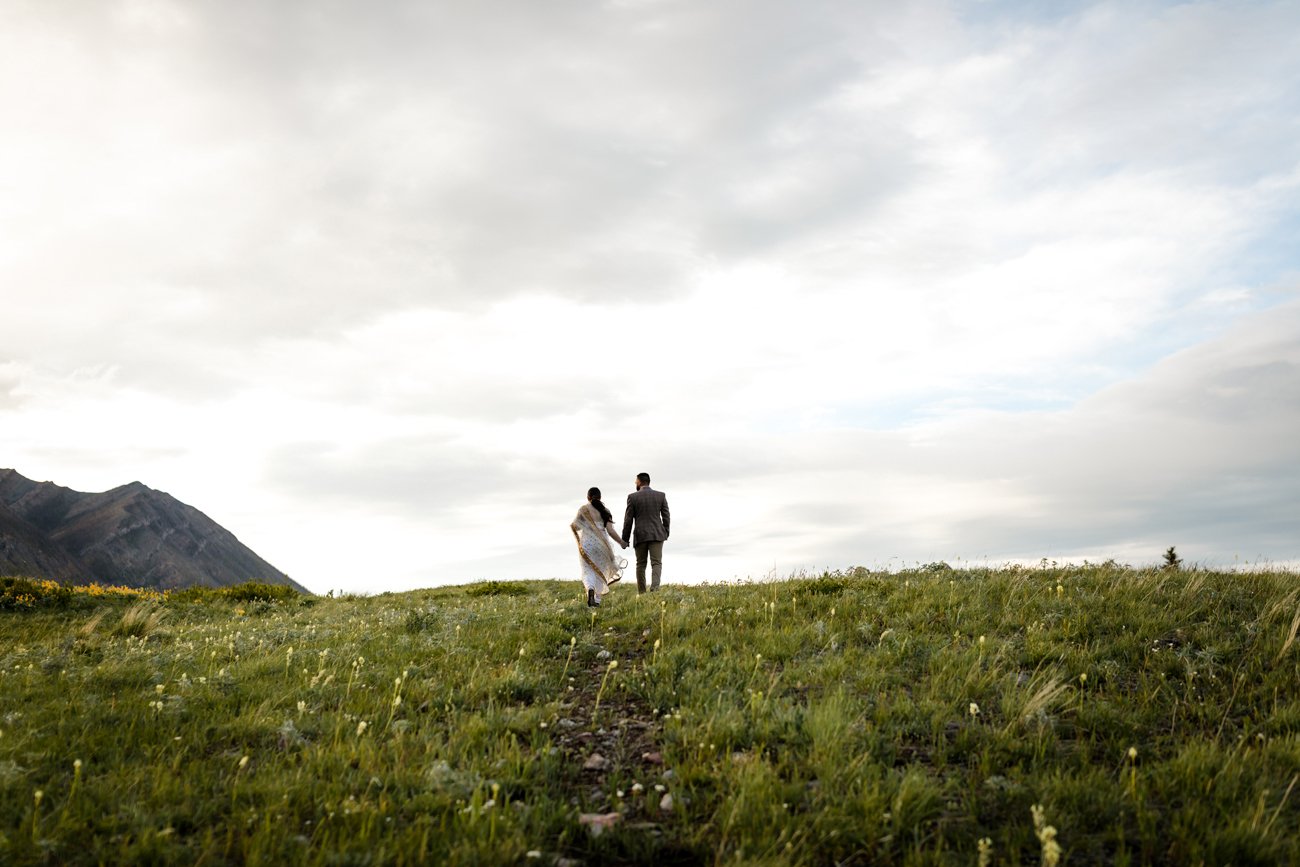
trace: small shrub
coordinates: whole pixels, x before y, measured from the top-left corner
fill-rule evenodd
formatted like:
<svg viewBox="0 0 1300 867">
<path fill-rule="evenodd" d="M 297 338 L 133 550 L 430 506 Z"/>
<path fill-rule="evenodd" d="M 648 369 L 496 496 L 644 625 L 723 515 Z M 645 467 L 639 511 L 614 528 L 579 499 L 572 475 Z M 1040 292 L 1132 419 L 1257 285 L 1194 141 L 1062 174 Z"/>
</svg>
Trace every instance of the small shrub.
<svg viewBox="0 0 1300 867">
<path fill-rule="evenodd" d="M 434 611 L 417 611 L 409 611 L 404 622 L 404 628 L 407 633 L 415 634 L 432 630 L 438 625 L 439 619 Z"/>
<path fill-rule="evenodd" d="M 274 585 L 263 582 L 251 581 L 221 589 L 218 593 L 224 600 L 239 602 L 284 602 L 296 599 L 299 595 L 295 589 L 286 585 Z"/>
<path fill-rule="evenodd" d="M 13 610 L 17 611 L 48 607 L 62 608 L 67 606 L 73 595 L 73 590 L 56 582 L 48 580 L 39 580 L 22 577 L 0 577 L 0 610 Z"/>
<path fill-rule="evenodd" d="M 171 591 L 167 595 L 168 600 L 172 602 L 189 603 L 205 603 L 220 598 L 219 591 L 213 588 L 198 586 L 193 586 L 177 590 Z"/>
<path fill-rule="evenodd" d="M 467 595 L 476 597 L 485 596 L 522 596 L 530 594 L 529 588 L 522 582 L 486 581 L 471 585 L 466 591 Z"/>
<path fill-rule="evenodd" d="M 805 580 L 799 587 L 800 592 L 810 595 L 834 595 L 842 593 L 846 587 L 848 582 L 844 577 L 828 573 L 816 578 Z"/>
</svg>

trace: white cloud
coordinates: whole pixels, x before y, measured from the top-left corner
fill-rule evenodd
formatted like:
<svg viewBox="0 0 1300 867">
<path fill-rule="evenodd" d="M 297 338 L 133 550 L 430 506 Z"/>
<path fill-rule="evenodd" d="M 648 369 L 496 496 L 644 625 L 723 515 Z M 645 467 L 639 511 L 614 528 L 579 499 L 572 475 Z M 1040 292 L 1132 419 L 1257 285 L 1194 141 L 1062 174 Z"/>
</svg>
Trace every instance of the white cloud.
<svg viewBox="0 0 1300 867">
<path fill-rule="evenodd" d="M 452 8 L 418 4 L 192 4 L 140 0 L 77 7 L 15 2 L 0 14 L 0 108 L 12 122 L 0 142 L 0 463 L 72 486 L 100 490 L 136 478 L 197 505 L 307 586 L 393 586 L 470 577 L 569 574 L 566 525 L 588 484 L 602 485 L 614 506 L 636 470 L 655 472 L 681 512 L 674 567 L 697 579 L 866 561 L 1138 551 L 1193 530 L 1206 556 L 1240 543 L 1279 560 L 1297 554 L 1274 515 L 1287 515 L 1293 414 L 1285 402 L 1295 342 L 1294 204 L 1300 173 L 1292 119 L 1300 105 L 1300 12 L 1285 4 L 1080 4 L 1061 14 L 993 4 L 720 3 L 494 4 Z"/>
</svg>

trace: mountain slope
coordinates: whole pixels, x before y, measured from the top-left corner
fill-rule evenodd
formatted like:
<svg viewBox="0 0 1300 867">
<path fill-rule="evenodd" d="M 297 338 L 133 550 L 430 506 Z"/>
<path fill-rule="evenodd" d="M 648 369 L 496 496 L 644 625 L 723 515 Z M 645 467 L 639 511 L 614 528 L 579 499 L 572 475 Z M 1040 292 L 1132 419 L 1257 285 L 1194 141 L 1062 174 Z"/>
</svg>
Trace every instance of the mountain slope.
<svg viewBox="0 0 1300 867">
<path fill-rule="evenodd" d="M 29 522 L 25 520 L 0 500 L 0 575 L 25 575 L 58 577 L 62 580 L 78 583 L 87 583 L 92 580 L 89 571 Z"/>
<path fill-rule="evenodd" d="M 198 510 L 164 493 L 135 482 L 101 493 L 82 493 L 48 482 L 35 482 L 10 469 L 0 469 L 0 564 L 0 573 L 33 574 L 72 583 L 98 582 L 164 589 L 192 586 L 227 586 L 252 579 L 304 589 L 241 543 L 234 535 Z"/>
</svg>

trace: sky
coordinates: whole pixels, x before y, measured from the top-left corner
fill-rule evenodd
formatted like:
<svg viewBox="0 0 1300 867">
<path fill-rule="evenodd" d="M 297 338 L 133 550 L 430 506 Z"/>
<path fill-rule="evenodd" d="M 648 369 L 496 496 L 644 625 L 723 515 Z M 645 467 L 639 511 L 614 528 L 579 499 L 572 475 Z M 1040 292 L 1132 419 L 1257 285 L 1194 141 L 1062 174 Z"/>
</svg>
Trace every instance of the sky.
<svg viewBox="0 0 1300 867">
<path fill-rule="evenodd" d="M 1174 544 L 1185 561 L 1217 567 L 1300 564 L 1300 5 L 1290 2 L 1102 3 L 612 0 L 361 3 L 342 0 L 0 0 L 0 466 L 87 492 L 138 480 L 197 507 L 312 591 L 381 592 L 478 579 L 579 578 L 570 521 L 594 484 L 619 520 L 636 472 L 649 472 L 673 509 L 665 582 L 742 580 L 843 568 L 1114 559 L 1145 566 Z"/>
</svg>

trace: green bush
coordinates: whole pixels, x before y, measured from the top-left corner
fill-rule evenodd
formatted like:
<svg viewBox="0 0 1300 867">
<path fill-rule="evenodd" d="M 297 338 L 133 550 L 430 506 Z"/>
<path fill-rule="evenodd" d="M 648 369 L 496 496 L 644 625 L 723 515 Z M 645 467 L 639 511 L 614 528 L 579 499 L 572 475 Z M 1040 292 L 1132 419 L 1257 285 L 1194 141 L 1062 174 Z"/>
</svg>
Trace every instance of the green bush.
<svg viewBox="0 0 1300 867">
<path fill-rule="evenodd" d="M 199 586 L 194 586 L 171 591 L 167 595 L 168 602 L 195 603 L 207 603 L 219 598 L 219 589 Z"/>
<path fill-rule="evenodd" d="M 73 597 L 73 590 L 56 582 L 15 576 L 0 577 L 0 610 L 30 610 L 46 607 L 65 608 Z"/>
<path fill-rule="evenodd" d="M 530 593 L 529 587 L 523 582 L 486 581 L 470 585 L 466 591 L 467 595 L 472 597 L 493 596 L 524 596 Z"/>
<path fill-rule="evenodd" d="M 284 602 L 297 599 L 300 595 L 294 588 L 284 585 L 274 585 L 257 581 L 249 581 L 234 586 L 223 588 L 217 592 L 221 598 L 236 602 Z"/>
<path fill-rule="evenodd" d="M 409 611 L 404 622 L 404 627 L 406 632 L 413 634 L 434 630 L 440 623 L 438 615 L 432 611 L 417 611 Z"/>
</svg>

